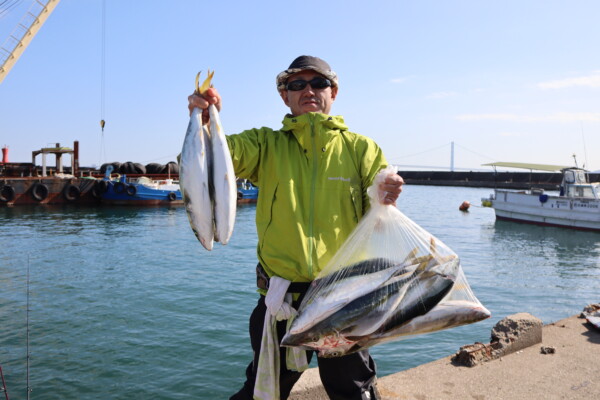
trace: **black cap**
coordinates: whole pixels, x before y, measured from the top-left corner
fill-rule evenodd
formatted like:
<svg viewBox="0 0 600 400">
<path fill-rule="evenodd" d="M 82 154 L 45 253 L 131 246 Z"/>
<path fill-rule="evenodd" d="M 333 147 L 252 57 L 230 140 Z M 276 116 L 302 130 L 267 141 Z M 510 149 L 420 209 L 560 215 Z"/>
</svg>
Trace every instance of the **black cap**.
<svg viewBox="0 0 600 400">
<path fill-rule="evenodd" d="M 287 79 L 294 74 L 306 70 L 313 70 L 330 80 L 333 86 L 338 86 L 338 80 L 337 75 L 331 68 L 327 62 L 317 57 L 304 55 L 298 57 L 292 62 L 288 68 L 277 75 L 276 82 L 278 90 L 284 90 Z"/>
</svg>

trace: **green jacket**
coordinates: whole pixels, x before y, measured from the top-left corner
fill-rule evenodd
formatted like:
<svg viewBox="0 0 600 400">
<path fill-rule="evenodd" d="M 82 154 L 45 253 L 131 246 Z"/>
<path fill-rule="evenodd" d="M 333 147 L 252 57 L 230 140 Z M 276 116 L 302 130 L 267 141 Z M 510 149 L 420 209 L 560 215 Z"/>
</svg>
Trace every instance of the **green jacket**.
<svg viewBox="0 0 600 400">
<path fill-rule="evenodd" d="M 286 115 L 281 130 L 275 131 L 269 128 L 252 129 L 227 137 L 235 171 L 238 177 L 248 179 L 260 188 L 256 211 L 256 222 L 258 237 L 258 259 L 270 277 L 275 275 L 294 282 L 311 282 L 344 242 L 368 208 L 369 202 L 366 191 L 379 171 L 387 165 L 381 149 L 369 138 L 348 131 L 341 116 L 331 116 L 319 113 L 308 113 L 297 117 Z"/>
</svg>

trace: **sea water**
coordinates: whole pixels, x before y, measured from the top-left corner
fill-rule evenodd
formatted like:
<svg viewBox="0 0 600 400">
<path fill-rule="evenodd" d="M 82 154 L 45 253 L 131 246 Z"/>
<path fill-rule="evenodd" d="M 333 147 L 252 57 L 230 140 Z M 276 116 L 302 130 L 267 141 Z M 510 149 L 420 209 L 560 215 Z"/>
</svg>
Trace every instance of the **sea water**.
<svg viewBox="0 0 600 400">
<path fill-rule="evenodd" d="M 217 245 L 208 253 L 193 236 L 183 207 L 13 207 L 0 209 L 0 361 L 11 400 L 26 399 L 28 381 L 31 400 L 134 399 L 226 399 L 242 385 L 245 369 L 252 356 L 248 339 L 248 317 L 256 302 L 255 279 L 256 256 L 255 205 L 239 206 L 234 233 L 228 246 Z M 476 296 L 493 313 L 490 319 L 470 325 L 375 346 L 371 350 L 381 377 L 456 353 L 461 345 L 490 341 L 490 331 L 497 321 L 516 312 L 529 312 L 547 324 L 579 313 L 586 304 L 600 301 L 600 234 L 496 221 L 492 209 L 478 207 L 481 198 L 489 196 L 490 189 L 406 185 L 397 205 L 404 213 L 459 254 L 465 274 Z M 460 212 L 457 207 L 466 199 L 473 204 L 469 212 Z M 27 341 L 30 358 L 27 364 Z"/>
</svg>

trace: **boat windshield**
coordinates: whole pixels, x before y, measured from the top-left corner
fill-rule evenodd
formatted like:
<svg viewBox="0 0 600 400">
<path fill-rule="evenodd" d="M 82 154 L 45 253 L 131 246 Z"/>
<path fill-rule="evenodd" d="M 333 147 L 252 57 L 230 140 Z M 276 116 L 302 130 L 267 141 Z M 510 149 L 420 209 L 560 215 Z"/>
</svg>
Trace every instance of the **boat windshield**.
<svg viewBox="0 0 600 400">
<path fill-rule="evenodd" d="M 570 184 L 574 184 L 580 183 L 578 184 L 588 183 L 586 176 L 584 171 L 582 170 L 569 169 L 564 171 L 564 179 L 566 183 Z"/>
<path fill-rule="evenodd" d="M 586 185 L 578 185 L 575 184 L 567 186 L 566 197 L 576 197 L 593 198 L 597 198 L 593 186 L 588 184 Z M 596 189 L 597 191 L 597 186 Z"/>
</svg>

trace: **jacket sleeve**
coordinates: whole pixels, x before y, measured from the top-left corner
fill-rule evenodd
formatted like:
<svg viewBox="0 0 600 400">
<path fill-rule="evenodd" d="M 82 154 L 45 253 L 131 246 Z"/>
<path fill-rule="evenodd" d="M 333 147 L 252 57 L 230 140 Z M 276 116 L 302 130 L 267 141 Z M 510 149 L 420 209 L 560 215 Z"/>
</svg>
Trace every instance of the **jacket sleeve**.
<svg viewBox="0 0 600 400">
<path fill-rule="evenodd" d="M 228 135 L 226 139 L 228 144 L 232 159 L 235 173 L 238 178 L 248 179 L 254 183 L 258 182 L 258 173 L 259 169 L 260 155 L 263 150 L 265 138 L 268 132 L 268 128 L 246 130 L 238 134 Z"/>
<path fill-rule="evenodd" d="M 388 163 L 380 147 L 372 140 L 368 139 L 366 143 L 365 151 L 361 159 L 362 196 L 363 198 L 363 212 L 366 213 L 370 206 L 370 200 L 366 190 L 373 184 L 375 178 L 379 171 L 387 167 Z"/>
</svg>

